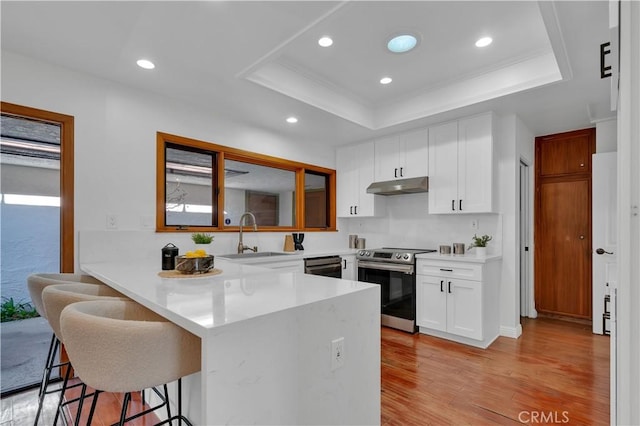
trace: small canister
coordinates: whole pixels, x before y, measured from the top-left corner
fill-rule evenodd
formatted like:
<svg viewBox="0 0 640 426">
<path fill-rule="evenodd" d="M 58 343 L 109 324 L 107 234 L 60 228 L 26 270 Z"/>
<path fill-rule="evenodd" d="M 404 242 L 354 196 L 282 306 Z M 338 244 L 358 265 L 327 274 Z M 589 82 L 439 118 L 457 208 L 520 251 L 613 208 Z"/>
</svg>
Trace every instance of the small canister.
<svg viewBox="0 0 640 426">
<path fill-rule="evenodd" d="M 453 243 L 453 254 L 460 255 L 465 254 L 465 244 L 463 243 Z"/>
<path fill-rule="evenodd" d="M 447 245 L 440 245 L 439 250 L 440 254 L 451 254 L 451 246 Z"/>
<path fill-rule="evenodd" d="M 357 244 L 358 236 L 353 234 L 350 234 L 349 237 L 349 248 L 357 248 Z"/>
<path fill-rule="evenodd" d="M 357 249 L 365 249 L 366 247 L 366 239 L 364 238 L 357 238 L 357 242 L 356 245 Z"/>
<path fill-rule="evenodd" d="M 179 251 L 178 247 L 171 243 L 169 243 L 163 247 L 161 251 L 162 251 L 162 270 L 175 270 L 175 260 L 178 255 Z"/>
</svg>

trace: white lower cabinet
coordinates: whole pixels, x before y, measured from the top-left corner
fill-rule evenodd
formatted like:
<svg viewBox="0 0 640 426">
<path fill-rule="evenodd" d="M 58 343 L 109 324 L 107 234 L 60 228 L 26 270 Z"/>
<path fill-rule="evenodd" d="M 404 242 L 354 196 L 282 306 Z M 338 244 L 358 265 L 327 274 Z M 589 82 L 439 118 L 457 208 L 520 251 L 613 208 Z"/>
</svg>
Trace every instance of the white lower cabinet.
<svg viewBox="0 0 640 426">
<path fill-rule="evenodd" d="M 417 263 L 416 295 L 417 321 L 420 332 L 484 348 L 488 347 L 499 334 L 499 274 L 500 262 L 496 260 L 480 263 L 443 260 L 419 259 Z"/>
<path fill-rule="evenodd" d="M 351 280 L 357 280 L 357 274 L 355 266 L 355 255 L 342 255 L 342 279 Z"/>
</svg>

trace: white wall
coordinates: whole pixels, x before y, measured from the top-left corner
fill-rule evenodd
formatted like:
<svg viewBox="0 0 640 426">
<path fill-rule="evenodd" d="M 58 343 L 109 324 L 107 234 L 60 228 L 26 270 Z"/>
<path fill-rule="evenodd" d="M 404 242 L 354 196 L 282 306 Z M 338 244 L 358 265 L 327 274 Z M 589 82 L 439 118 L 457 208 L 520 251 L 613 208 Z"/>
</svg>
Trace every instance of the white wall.
<svg viewBox="0 0 640 426">
<path fill-rule="evenodd" d="M 617 151 L 617 121 L 614 117 L 613 119 L 596 122 L 596 153 L 613 152 Z"/>
<path fill-rule="evenodd" d="M 137 230 L 152 227 L 155 222 L 155 193 L 156 131 L 164 132 L 330 168 L 335 166 L 334 152 L 322 146 L 314 147 L 288 138 L 286 134 L 276 134 L 232 121 L 224 117 L 210 115 L 185 103 L 72 71 L 2 50 L 2 100 L 8 102 L 75 116 L 75 232 L 85 230 L 104 230 L 106 226 L 106 214 L 116 214 L 119 230 Z"/>
</svg>

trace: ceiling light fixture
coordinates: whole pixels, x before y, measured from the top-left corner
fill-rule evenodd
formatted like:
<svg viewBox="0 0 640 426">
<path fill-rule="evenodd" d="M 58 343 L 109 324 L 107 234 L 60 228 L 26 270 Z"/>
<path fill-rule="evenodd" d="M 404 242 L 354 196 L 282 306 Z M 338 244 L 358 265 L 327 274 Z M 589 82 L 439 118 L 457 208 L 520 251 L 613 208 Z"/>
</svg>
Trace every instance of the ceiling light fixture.
<svg viewBox="0 0 640 426">
<path fill-rule="evenodd" d="M 322 47 L 328 47 L 332 45 L 333 44 L 333 40 L 329 37 L 327 36 L 323 36 L 318 40 L 318 44 Z"/>
<path fill-rule="evenodd" d="M 140 59 L 136 62 L 139 67 L 146 69 L 153 69 L 155 68 L 155 64 L 149 60 L 145 59 Z"/>
<path fill-rule="evenodd" d="M 393 81 L 392 78 L 388 77 L 383 77 L 382 79 L 381 77 L 380 83 L 384 85 L 391 83 Z"/>
<path fill-rule="evenodd" d="M 476 47 L 485 47 L 491 44 L 493 40 L 492 39 L 491 37 L 483 37 L 479 39 L 475 42 Z"/>
<path fill-rule="evenodd" d="M 402 34 L 392 37 L 387 43 L 387 49 L 394 53 L 404 53 L 409 51 L 415 48 L 418 42 L 418 40 L 416 36 L 409 34 Z"/>
<path fill-rule="evenodd" d="M 294 124 L 298 122 L 298 119 L 296 117 L 292 116 L 286 119 L 286 122 L 290 124 Z"/>
</svg>

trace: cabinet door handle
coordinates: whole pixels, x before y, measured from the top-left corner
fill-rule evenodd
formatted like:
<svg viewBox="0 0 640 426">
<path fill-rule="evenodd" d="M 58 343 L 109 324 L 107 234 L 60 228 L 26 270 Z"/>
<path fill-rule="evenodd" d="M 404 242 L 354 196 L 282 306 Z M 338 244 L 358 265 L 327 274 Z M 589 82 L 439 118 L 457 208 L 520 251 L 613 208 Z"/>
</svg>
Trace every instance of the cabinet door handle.
<svg viewBox="0 0 640 426">
<path fill-rule="evenodd" d="M 452 206 L 451 204 L 452 210 L 453 211 L 455 211 L 455 200 L 452 200 Z"/>
<path fill-rule="evenodd" d="M 452 293 L 451 288 L 451 281 L 448 281 L 448 293 Z"/>
<path fill-rule="evenodd" d="M 347 270 L 345 269 L 347 269 L 347 264 L 346 259 L 343 259 L 344 264 L 343 269 Z"/>
<path fill-rule="evenodd" d="M 394 177 L 397 178 L 398 176 L 397 174 L 398 170 L 397 168 L 394 168 Z"/>
<path fill-rule="evenodd" d="M 450 272 L 454 272 L 453 271 L 452 269 L 440 268 L 440 271 Z"/>
<path fill-rule="evenodd" d="M 353 215 L 353 206 L 350 206 L 350 215 Z"/>
<path fill-rule="evenodd" d="M 440 291 L 443 292 L 444 292 L 443 288 L 444 282 L 444 280 L 441 280 L 440 285 Z"/>
<path fill-rule="evenodd" d="M 459 210 L 462 211 L 462 199 L 460 199 L 459 202 Z"/>
<path fill-rule="evenodd" d="M 357 211 L 357 206 L 354 206 L 354 214 L 357 215 L 358 214 Z"/>
<path fill-rule="evenodd" d="M 403 177 L 403 167 L 400 167 L 400 177 Z"/>
</svg>

